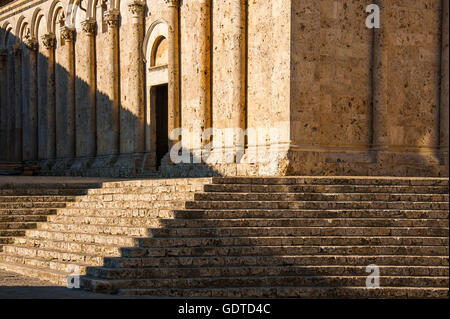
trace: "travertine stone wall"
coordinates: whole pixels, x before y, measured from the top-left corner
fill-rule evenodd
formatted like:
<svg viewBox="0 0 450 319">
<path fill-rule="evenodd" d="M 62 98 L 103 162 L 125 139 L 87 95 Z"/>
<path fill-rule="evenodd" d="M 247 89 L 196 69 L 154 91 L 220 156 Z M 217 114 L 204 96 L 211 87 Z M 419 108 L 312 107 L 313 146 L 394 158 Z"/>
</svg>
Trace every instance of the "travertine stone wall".
<svg viewBox="0 0 450 319">
<path fill-rule="evenodd" d="M 329 175 L 397 175 L 448 176 L 448 1 L 440 0 L 319 0 L 290 1 L 286 0 L 134 0 L 82 1 L 72 0 L 17 0 L 0 7 L 0 137 L 1 160 L 41 164 L 43 174 L 124 176 L 152 174 L 158 159 L 158 142 L 175 128 L 183 128 L 183 147 L 189 146 L 196 163 L 174 166 L 167 153 L 162 160 L 161 174 L 170 176 L 324 174 Z M 247 129 L 247 139 L 237 136 L 234 145 L 246 142 L 245 151 L 234 158 L 238 163 L 201 163 L 200 147 L 210 143 L 209 139 L 201 141 L 203 129 Z M 168 84 L 167 116 L 167 132 L 157 131 L 158 100 L 156 86 Z M 366 6 L 373 2 L 381 7 L 381 29 L 366 28 Z M 276 148 L 275 156 L 264 163 L 252 161 L 253 149 L 267 142 Z M 212 140 L 216 152 L 224 142 L 217 134 Z M 273 133 L 259 133 L 258 129 L 277 129 L 277 142 Z M 172 146 L 181 139 L 170 135 L 168 143 Z"/>
</svg>

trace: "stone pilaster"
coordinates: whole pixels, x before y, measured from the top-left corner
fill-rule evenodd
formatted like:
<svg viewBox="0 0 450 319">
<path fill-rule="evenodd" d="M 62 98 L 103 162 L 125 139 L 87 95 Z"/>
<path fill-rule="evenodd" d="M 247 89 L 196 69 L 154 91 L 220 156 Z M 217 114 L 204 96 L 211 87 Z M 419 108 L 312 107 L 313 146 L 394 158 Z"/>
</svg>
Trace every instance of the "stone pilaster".
<svg viewBox="0 0 450 319">
<path fill-rule="evenodd" d="M 37 47 L 38 45 L 37 40 L 33 37 L 27 36 L 24 40 L 26 51 L 23 55 L 25 65 L 27 70 L 23 69 L 26 73 L 26 75 L 23 79 L 28 87 L 25 89 L 26 93 L 24 97 L 23 122 L 24 120 L 23 127 L 23 160 L 31 162 L 38 160 L 38 117 L 37 110 L 38 106 L 37 85 Z"/>
<path fill-rule="evenodd" d="M 84 171 L 96 154 L 96 145 L 97 141 L 96 130 L 96 48 L 95 39 L 97 27 L 97 22 L 93 19 L 89 19 L 82 22 L 82 27 L 83 33 L 77 37 L 77 52 L 76 56 L 77 62 L 77 80 L 75 84 L 76 98 L 76 155 L 77 159 L 71 169 Z"/>
<path fill-rule="evenodd" d="M 440 146 L 442 162 L 445 164 L 446 176 L 448 176 L 449 170 L 449 1 L 445 0 L 442 3 L 442 42 L 441 65 L 441 78 L 440 117 Z"/>
<path fill-rule="evenodd" d="M 378 29 L 374 28 L 373 43 L 373 76 L 372 83 L 373 87 L 372 96 L 373 101 L 372 120 L 372 149 L 376 152 L 389 150 L 388 121 L 388 110 L 387 91 L 388 62 L 389 30 L 388 32 L 389 25 L 385 18 L 387 18 L 386 11 L 388 10 L 387 5 L 385 0 L 378 0 L 377 3 L 380 8 L 381 20 L 381 28 Z"/>
<path fill-rule="evenodd" d="M 142 166 L 142 160 L 145 149 L 145 135 L 144 131 L 145 127 L 145 68 L 142 55 L 142 48 L 144 36 L 144 19 L 145 1 L 133 0 L 128 3 L 129 14 L 131 22 L 126 27 L 126 31 L 129 35 L 129 40 L 126 49 L 127 55 L 127 60 L 122 63 L 126 65 L 127 73 L 127 83 L 122 86 L 123 94 L 126 98 L 121 101 L 120 116 L 120 156 L 116 164 L 125 174 L 134 173 Z"/>
<path fill-rule="evenodd" d="M 169 8 L 169 15 L 168 54 L 168 122 L 169 144 L 169 149 L 179 140 L 176 138 L 172 140 L 171 132 L 176 129 L 181 127 L 180 117 L 181 119 L 180 100 L 180 81 L 179 40 L 179 0 L 165 0 Z"/>
<path fill-rule="evenodd" d="M 46 140 L 47 147 L 46 160 L 52 160 L 56 158 L 56 126 L 55 93 L 55 50 L 56 40 L 54 34 L 46 34 L 42 36 L 42 44 L 48 52 L 47 54 L 48 58 L 47 65 L 47 86 L 46 84 L 47 92 L 47 106 L 46 104 L 47 112 L 47 142 Z"/>
<path fill-rule="evenodd" d="M 76 137 L 75 132 L 75 72 L 74 49 L 74 44 L 75 30 L 65 26 L 60 29 L 63 44 L 61 51 L 61 65 L 56 65 L 57 69 L 55 75 L 57 83 L 56 98 L 56 151 L 58 160 L 57 164 L 52 168 L 59 171 L 69 168 L 73 161 L 75 154 Z"/>
<path fill-rule="evenodd" d="M 6 78 L 7 74 L 6 70 L 7 60 L 7 49 L 0 49 L 0 137 L 0 148 L 8 151 L 0 154 L 0 160 L 10 160 L 12 156 L 12 151 L 9 135 L 12 129 L 8 124 L 9 117 L 11 117 L 10 108 L 8 104 L 6 88 Z"/>
<path fill-rule="evenodd" d="M 112 170 L 119 153 L 119 143 L 120 125 L 119 121 L 120 91 L 120 84 L 119 47 L 119 32 L 120 14 L 118 10 L 109 10 L 104 13 L 104 20 L 107 24 L 106 39 L 106 46 L 100 56 L 104 61 L 105 69 L 102 71 L 104 76 L 101 83 L 100 80 L 96 83 L 98 88 L 96 94 L 96 116 L 97 148 L 95 161 L 91 166 L 94 170 L 91 174 L 115 174 Z"/>
<path fill-rule="evenodd" d="M 247 69 L 246 30 L 246 22 L 247 0 L 219 0 L 214 2 L 213 19 L 213 63 L 214 67 L 213 74 L 213 109 L 214 119 L 218 121 L 212 125 L 216 128 L 229 128 L 245 130 L 246 122 L 246 77 Z M 243 136 L 237 137 L 237 147 L 242 150 Z M 216 145 L 213 147 L 220 147 L 220 145 Z M 215 111 L 220 109 L 220 113 Z"/>
<path fill-rule="evenodd" d="M 22 119 L 22 43 L 17 43 L 13 48 L 14 59 L 15 77 L 14 76 L 15 81 L 14 86 L 15 90 L 14 95 L 15 119 L 15 131 L 16 131 L 14 143 L 14 159 L 17 161 L 23 161 L 23 155 L 22 138 L 23 134 Z"/>
</svg>

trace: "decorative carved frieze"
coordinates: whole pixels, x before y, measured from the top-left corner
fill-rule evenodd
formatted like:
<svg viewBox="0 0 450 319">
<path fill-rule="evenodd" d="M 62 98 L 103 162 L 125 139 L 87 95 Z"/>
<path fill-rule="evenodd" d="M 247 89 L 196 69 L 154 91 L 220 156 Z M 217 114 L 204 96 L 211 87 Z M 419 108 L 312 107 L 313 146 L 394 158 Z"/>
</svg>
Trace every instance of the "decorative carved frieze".
<svg viewBox="0 0 450 319">
<path fill-rule="evenodd" d="M 66 26 L 65 26 L 60 29 L 61 33 L 61 37 L 66 41 L 70 42 L 74 40 L 75 30 Z"/>
<path fill-rule="evenodd" d="M 119 25 L 119 20 L 120 14 L 118 10 L 109 10 L 104 13 L 104 18 L 109 27 L 118 27 Z"/>
<path fill-rule="evenodd" d="M 48 50 L 54 49 L 56 44 L 55 35 L 53 34 L 46 34 L 41 37 L 41 38 L 43 46 Z"/>
<path fill-rule="evenodd" d="M 85 33 L 91 36 L 95 35 L 97 27 L 97 24 L 95 20 L 89 19 L 84 21 L 80 24 L 82 24 L 82 28 Z"/>
</svg>

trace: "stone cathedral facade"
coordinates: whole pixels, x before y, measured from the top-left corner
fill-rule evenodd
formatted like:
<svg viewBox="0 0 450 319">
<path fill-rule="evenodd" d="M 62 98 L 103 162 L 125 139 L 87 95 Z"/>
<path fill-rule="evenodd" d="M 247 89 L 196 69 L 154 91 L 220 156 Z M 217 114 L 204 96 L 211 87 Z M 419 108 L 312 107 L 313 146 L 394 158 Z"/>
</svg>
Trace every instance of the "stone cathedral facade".
<svg viewBox="0 0 450 319">
<path fill-rule="evenodd" d="M 163 174 L 196 176 L 207 175 L 349 175 L 448 176 L 449 108 L 448 83 L 448 1 L 336 0 L 17 0 L 0 2 L 0 160 L 40 166 L 40 174 L 94 176 L 141 176 L 158 171 Z M 228 129 L 241 131 L 231 140 L 231 147 L 238 150 L 225 160 L 208 162 L 202 153 L 205 148 L 212 152 L 228 148 L 223 133 Z M 373 2 L 380 6 L 381 28 L 372 30 L 366 26 L 366 7 Z M 252 150 L 263 145 L 270 147 L 276 153 L 266 161 L 252 160 Z M 171 150 L 181 142 L 180 152 L 188 148 L 189 162 L 176 163 L 169 156 Z M 171 134 L 180 128 L 180 134 Z"/>
</svg>

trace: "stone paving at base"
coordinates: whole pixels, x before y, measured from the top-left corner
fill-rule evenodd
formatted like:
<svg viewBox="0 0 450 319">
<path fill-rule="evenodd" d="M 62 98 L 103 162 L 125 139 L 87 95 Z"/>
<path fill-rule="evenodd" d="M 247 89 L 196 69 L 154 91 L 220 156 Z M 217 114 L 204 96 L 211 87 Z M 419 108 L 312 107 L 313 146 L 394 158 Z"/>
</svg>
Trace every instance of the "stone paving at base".
<svg viewBox="0 0 450 319">
<path fill-rule="evenodd" d="M 69 289 L 65 287 L 60 287 L 56 286 L 50 282 L 33 278 L 2 270 L 0 270 L 0 299 L 112 299 L 110 298 L 119 299 L 117 298 L 126 299 L 128 298 L 113 295 L 99 294 L 77 289 Z"/>
</svg>

